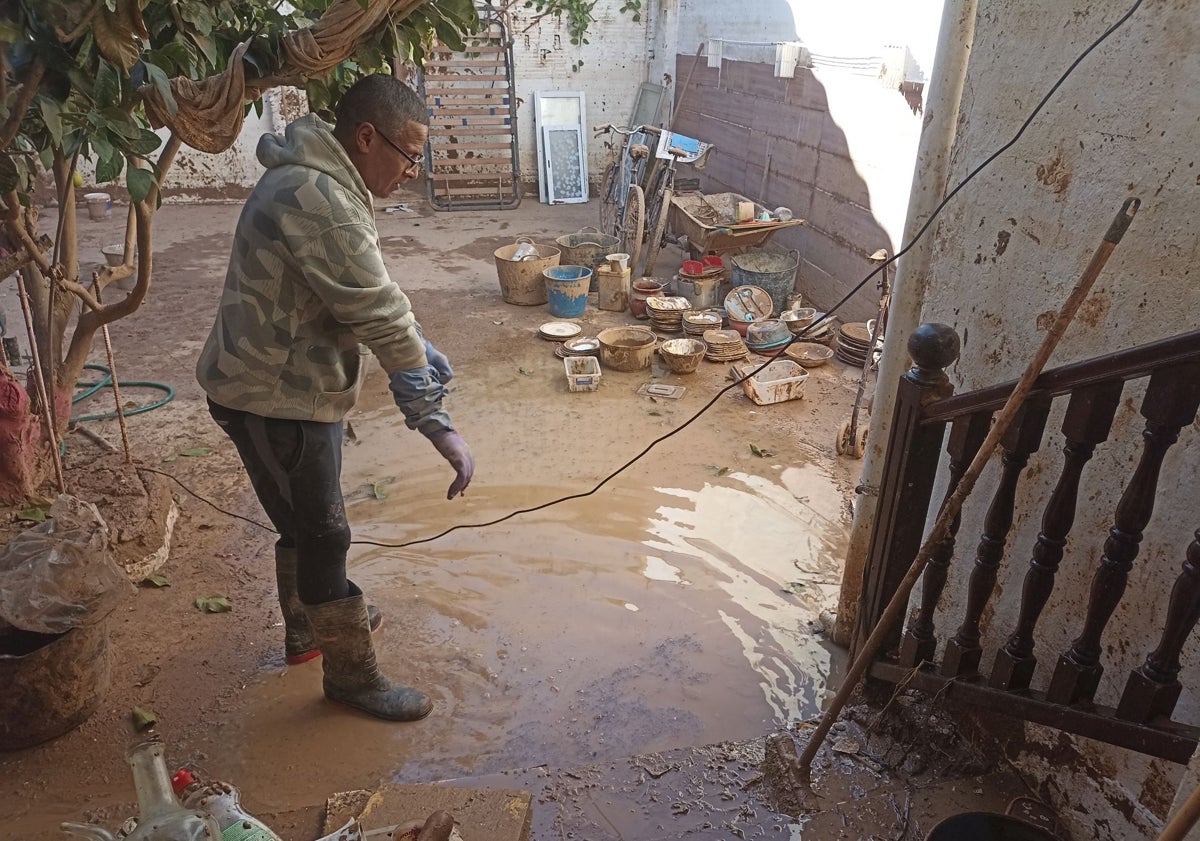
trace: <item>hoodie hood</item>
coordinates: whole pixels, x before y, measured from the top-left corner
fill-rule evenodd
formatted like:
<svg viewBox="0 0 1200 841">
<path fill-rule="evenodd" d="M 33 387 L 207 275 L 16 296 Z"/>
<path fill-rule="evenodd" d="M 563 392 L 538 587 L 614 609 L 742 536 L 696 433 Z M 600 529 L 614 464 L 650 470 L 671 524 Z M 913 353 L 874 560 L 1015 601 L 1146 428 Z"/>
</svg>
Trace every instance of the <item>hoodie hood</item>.
<svg viewBox="0 0 1200 841">
<path fill-rule="evenodd" d="M 325 173 L 336 180 L 347 189 L 358 195 L 370 206 L 371 200 L 369 192 L 359 173 L 350 160 L 345 149 L 333 134 L 333 127 L 312 113 L 289 124 L 282 138 L 274 134 L 265 134 L 260 138 L 256 152 L 258 159 L 268 170 L 286 166 L 301 166 Z"/>
</svg>

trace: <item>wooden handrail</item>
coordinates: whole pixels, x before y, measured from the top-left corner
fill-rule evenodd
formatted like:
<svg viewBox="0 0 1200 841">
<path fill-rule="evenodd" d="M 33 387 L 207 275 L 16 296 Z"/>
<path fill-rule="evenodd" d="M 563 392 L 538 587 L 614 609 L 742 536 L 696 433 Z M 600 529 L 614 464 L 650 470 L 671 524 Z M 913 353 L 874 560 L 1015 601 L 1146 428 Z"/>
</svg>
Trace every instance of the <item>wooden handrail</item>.
<svg viewBox="0 0 1200 841">
<path fill-rule="evenodd" d="M 1110 354 L 1059 367 L 1043 373 L 1035 382 L 1034 393 L 1047 393 L 1052 397 L 1068 393 L 1081 387 L 1118 379 L 1126 381 L 1145 377 L 1157 369 L 1200 359 L 1200 331 L 1192 331 Z M 920 425 L 951 421 L 961 416 L 1000 410 L 1018 381 L 1007 382 L 956 395 L 928 405 L 922 413 Z"/>
</svg>

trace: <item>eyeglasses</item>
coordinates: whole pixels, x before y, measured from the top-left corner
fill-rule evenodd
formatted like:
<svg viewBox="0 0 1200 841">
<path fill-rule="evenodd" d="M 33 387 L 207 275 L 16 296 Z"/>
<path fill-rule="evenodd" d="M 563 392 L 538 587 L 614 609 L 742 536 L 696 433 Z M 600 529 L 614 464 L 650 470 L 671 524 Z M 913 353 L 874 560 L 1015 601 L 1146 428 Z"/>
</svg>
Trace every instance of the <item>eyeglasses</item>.
<svg viewBox="0 0 1200 841">
<path fill-rule="evenodd" d="M 405 174 L 415 176 L 421 169 L 425 160 L 423 155 L 419 155 L 415 158 L 410 155 L 381 131 L 376 127 L 373 126 L 377 135 L 381 137 L 386 143 L 401 155 L 409 162 L 410 166 L 405 170 Z"/>
</svg>

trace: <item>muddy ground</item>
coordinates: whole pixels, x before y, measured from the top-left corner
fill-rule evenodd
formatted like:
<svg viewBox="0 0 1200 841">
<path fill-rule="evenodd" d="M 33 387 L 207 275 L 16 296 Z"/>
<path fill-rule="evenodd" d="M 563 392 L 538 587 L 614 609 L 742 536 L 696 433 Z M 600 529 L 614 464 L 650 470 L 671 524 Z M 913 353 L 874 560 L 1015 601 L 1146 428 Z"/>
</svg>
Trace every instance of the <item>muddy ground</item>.
<svg viewBox="0 0 1200 841">
<path fill-rule="evenodd" d="M 97 819 L 114 827 L 127 811 L 133 788 L 123 757 L 135 705 L 156 712 L 172 764 L 189 764 L 240 785 L 252 810 L 280 812 L 384 781 L 423 782 L 622 762 L 635 755 L 755 739 L 815 716 L 842 655 L 823 638 L 817 615 L 835 603 L 858 463 L 835 457 L 833 439 L 854 398 L 859 373 L 837 362 L 813 371 L 804 400 L 758 408 L 736 388 L 717 398 L 710 410 L 590 496 L 402 549 L 355 545 L 350 573 L 386 615 L 376 646 L 385 671 L 431 692 L 438 704 L 431 718 L 409 726 L 381 723 L 322 701 L 318 663 L 285 668 L 268 531 L 222 514 L 175 486 L 181 512 L 163 588 L 142 588 L 113 616 L 114 681 L 96 715 L 76 731 L 40 747 L 0 757 L 0 818 L 6 838 L 51 839 L 62 819 Z M 591 489 L 654 439 L 688 421 L 727 384 L 725 366 L 705 362 L 694 376 L 604 371 L 598 393 L 569 394 L 561 362 L 535 333 L 548 311 L 505 305 L 500 296 L 491 251 L 522 233 L 544 242 L 595 222 L 595 205 L 546 207 L 530 200 L 512 212 L 436 214 L 412 200 L 416 213 L 379 213 L 379 228 L 392 275 L 409 293 L 429 338 L 451 358 L 457 374 L 448 408 L 478 458 L 475 478 L 465 499 L 445 501 L 451 474 L 425 440 L 405 429 L 379 370 L 373 370 L 351 422 L 355 439 L 345 450 L 344 485 L 356 538 L 395 543 L 418 540 Z M 165 408 L 129 420 L 137 456 L 225 509 L 263 521 L 232 446 L 208 417 L 191 371 L 214 312 L 239 205 L 166 206 L 156 219 L 155 285 L 141 311 L 112 328 L 121 377 L 170 384 L 177 395 Z M 99 258 L 101 245 L 121 239 L 117 216 L 101 223 L 81 218 L 81 253 Z M 101 450 L 75 434 L 69 437 L 68 464 L 85 472 Z M 634 392 L 651 379 L 688 388 L 682 400 L 652 400 Z M 534 837 L 559 837 L 553 801 L 542 798 Z M 588 334 L 633 318 L 590 308 L 581 322 Z M 192 602 L 210 594 L 230 597 L 233 612 L 202 615 Z M 88 427 L 118 444 L 116 422 L 99 420 Z M 102 394 L 78 411 L 108 409 Z M 669 252 L 659 264 L 677 268 L 680 256 Z M 130 388 L 126 400 L 148 399 Z"/>
</svg>

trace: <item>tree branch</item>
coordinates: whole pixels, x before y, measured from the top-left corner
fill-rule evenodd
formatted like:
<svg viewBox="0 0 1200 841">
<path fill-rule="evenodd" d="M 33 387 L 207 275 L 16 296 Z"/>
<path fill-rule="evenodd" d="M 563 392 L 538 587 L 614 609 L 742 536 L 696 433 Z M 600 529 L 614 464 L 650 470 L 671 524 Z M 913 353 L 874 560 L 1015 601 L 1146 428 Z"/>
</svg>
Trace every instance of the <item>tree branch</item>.
<svg viewBox="0 0 1200 841">
<path fill-rule="evenodd" d="M 64 279 L 59 282 L 64 290 L 72 293 L 81 299 L 88 308 L 95 312 L 99 311 L 103 308 L 101 304 L 92 293 L 76 281 L 68 280 Z"/>
<path fill-rule="evenodd" d="M 91 26 L 91 23 L 103 0 L 97 0 L 84 16 L 77 28 L 69 33 L 64 33 L 61 29 L 56 26 L 55 31 L 56 35 L 62 43 L 68 44 L 83 36 Z"/>
<path fill-rule="evenodd" d="M 52 265 L 37 247 L 26 227 L 22 214 L 23 208 L 19 201 L 15 188 L 9 192 L 5 198 L 6 206 L 6 227 L 15 238 L 29 253 L 32 259 L 43 273 L 49 273 Z"/>
<path fill-rule="evenodd" d="M 16 102 L 7 121 L 0 131 L 0 149 L 8 149 L 16 135 L 32 101 L 39 88 L 47 66 L 41 56 L 37 56 L 34 60 L 24 81 Z"/>
</svg>

